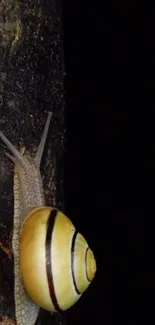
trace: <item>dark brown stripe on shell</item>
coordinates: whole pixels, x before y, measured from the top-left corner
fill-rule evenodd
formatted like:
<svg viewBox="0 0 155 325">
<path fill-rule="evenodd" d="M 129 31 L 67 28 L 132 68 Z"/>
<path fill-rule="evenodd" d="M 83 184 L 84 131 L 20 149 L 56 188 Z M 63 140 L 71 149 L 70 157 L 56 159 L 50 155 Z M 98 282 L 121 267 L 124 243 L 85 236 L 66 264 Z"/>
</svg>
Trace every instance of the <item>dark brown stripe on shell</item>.
<svg viewBox="0 0 155 325">
<path fill-rule="evenodd" d="M 54 209 L 53 209 L 50 214 L 48 219 L 47 226 L 46 241 L 45 245 L 46 253 L 46 268 L 48 283 L 49 290 L 51 299 L 54 306 L 57 311 L 59 311 L 61 310 L 59 306 L 55 292 L 53 278 L 52 272 L 51 253 L 51 249 L 52 235 L 54 227 L 57 214 L 58 210 Z"/>
<path fill-rule="evenodd" d="M 74 269 L 74 262 L 75 250 L 75 246 L 76 238 L 78 233 L 76 230 L 75 232 L 72 239 L 71 252 L 71 270 L 73 281 L 74 287 L 77 294 L 81 294 L 81 293 L 78 289 L 77 285 L 76 284 Z"/>
<path fill-rule="evenodd" d="M 86 273 L 86 277 L 89 283 L 90 282 L 92 281 L 89 279 L 89 278 L 87 270 L 87 255 L 89 248 L 88 246 L 85 253 L 85 267 Z"/>
</svg>

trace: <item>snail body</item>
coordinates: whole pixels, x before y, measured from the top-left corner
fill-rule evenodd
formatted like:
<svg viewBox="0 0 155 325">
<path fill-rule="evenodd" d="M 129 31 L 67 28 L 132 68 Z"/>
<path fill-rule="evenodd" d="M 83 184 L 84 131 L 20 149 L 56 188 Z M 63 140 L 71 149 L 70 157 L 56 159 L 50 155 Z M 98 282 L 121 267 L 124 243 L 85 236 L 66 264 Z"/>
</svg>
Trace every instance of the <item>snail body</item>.
<svg viewBox="0 0 155 325">
<path fill-rule="evenodd" d="M 87 288 L 94 277 L 96 270 L 96 264 L 94 256 L 86 241 L 82 235 L 78 233 L 70 220 L 61 212 L 55 208 L 46 206 L 45 201 L 41 176 L 40 171 L 40 165 L 52 114 L 49 111 L 43 134 L 36 154 L 33 159 L 30 153 L 25 150 L 18 151 L 5 136 L 0 130 L 0 137 L 10 150 L 12 154 L 6 154 L 14 163 L 14 213 L 13 222 L 12 245 L 14 260 L 14 287 L 15 315 L 17 325 L 34 325 L 38 315 L 40 307 L 54 312 L 68 309 L 79 299 L 81 295 Z"/>
</svg>

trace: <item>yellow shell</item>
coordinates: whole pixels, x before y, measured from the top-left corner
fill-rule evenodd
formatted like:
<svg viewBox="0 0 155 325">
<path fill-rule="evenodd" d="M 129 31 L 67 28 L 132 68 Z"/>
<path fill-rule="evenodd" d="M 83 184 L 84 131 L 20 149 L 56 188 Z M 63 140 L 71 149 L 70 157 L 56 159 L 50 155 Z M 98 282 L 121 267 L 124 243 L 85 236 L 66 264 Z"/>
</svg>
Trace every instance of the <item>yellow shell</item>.
<svg viewBox="0 0 155 325">
<path fill-rule="evenodd" d="M 72 306 L 80 297 L 81 295 L 87 288 L 94 277 L 96 270 L 96 262 L 93 254 L 83 236 L 77 232 L 71 221 L 62 213 L 54 208 L 48 207 L 41 207 L 33 210 L 27 217 L 24 222 L 21 230 L 20 243 L 20 269 L 25 289 L 33 300 L 42 308 L 52 311 L 65 310 Z"/>
</svg>

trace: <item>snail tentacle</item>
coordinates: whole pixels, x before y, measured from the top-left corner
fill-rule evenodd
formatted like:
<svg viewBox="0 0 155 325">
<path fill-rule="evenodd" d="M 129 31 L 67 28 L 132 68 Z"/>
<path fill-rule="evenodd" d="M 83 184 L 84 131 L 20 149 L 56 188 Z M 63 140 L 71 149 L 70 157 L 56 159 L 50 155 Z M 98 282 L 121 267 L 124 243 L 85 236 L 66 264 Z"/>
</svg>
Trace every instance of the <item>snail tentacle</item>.
<svg viewBox="0 0 155 325">
<path fill-rule="evenodd" d="M 0 131 L 0 137 L 5 144 L 6 145 L 13 155 L 14 156 L 12 156 L 8 154 L 7 156 L 15 163 L 16 161 L 26 169 L 27 165 L 27 164 L 23 156 L 22 155 L 15 147 L 10 141 L 3 133 L 4 132 Z M 36 162 L 37 167 L 40 167 L 40 165 L 44 149 L 46 140 L 51 118 L 52 116 L 52 112 L 48 112 L 48 116 L 46 122 L 41 140 L 36 154 L 34 160 L 35 164 Z M 15 158 L 17 159 L 14 159 Z"/>
<path fill-rule="evenodd" d="M 25 169 L 26 167 L 26 163 L 23 156 L 21 154 L 10 141 L 2 132 L 1 130 L 0 133 L 0 137 L 5 144 L 11 152 L 16 159 L 20 165 L 22 165 Z M 14 162 L 16 161 L 11 158 L 13 158 L 10 154 L 10 156 L 8 155 L 9 158 Z"/>
<path fill-rule="evenodd" d="M 47 139 L 47 135 L 49 128 L 50 123 L 52 115 L 52 112 L 48 112 L 48 116 L 46 122 L 43 133 L 38 149 L 36 154 L 34 160 L 38 168 L 40 167 L 40 165 L 44 149 L 46 140 Z"/>
<path fill-rule="evenodd" d="M 15 157 L 10 154 L 6 152 L 5 154 L 14 164 L 17 163 L 17 159 Z"/>
</svg>

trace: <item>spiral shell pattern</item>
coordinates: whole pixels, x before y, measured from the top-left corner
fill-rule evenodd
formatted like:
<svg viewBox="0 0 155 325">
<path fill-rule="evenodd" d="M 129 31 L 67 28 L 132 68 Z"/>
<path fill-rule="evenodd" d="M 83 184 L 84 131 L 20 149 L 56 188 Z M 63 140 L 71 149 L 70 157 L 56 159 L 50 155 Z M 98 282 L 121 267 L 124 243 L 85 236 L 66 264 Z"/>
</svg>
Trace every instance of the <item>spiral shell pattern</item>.
<svg viewBox="0 0 155 325">
<path fill-rule="evenodd" d="M 20 240 L 20 269 L 25 289 L 32 299 L 41 307 L 47 310 L 54 311 L 66 310 L 72 306 L 79 299 L 81 295 L 88 287 L 94 277 L 96 270 L 96 262 L 93 253 L 82 235 L 78 233 L 70 220 L 61 212 L 54 208 L 48 207 L 42 207 L 32 210 L 26 218 L 22 226 Z"/>
</svg>

